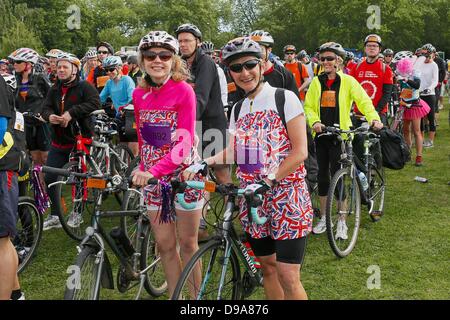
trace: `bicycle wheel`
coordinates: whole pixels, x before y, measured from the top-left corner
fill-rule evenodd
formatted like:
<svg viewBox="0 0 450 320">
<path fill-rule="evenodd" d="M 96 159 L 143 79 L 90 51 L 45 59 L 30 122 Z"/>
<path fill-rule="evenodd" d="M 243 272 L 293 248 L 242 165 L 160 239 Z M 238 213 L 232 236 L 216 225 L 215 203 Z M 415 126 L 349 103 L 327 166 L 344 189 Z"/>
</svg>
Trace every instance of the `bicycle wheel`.
<svg viewBox="0 0 450 320">
<path fill-rule="evenodd" d="M 139 217 L 138 214 L 134 216 L 121 216 L 121 226 L 132 243 L 135 243 L 134 235 L 136 228 L 137 221 Z M 125 192 L 124 197 L 122 203 L 122 210 L 126 211 L 127 210 L 138 210 L 140 205 L 140 197 L 139 193 L 133 191 Z M 130 176 L 132 171 L 139 165 L 140 161 L 140 157 L 138 155 L 131 163 L 125 175 L 126 177 Z"/>
<path fill-rule="evenodd" d="M 320 198 L 318 192 L 318 183 L 316 182 L 311 182 L 307 180 L 308 190 L 310 195 L 311 203 L 313 210 L 314 216 L 318 218 L 322 217 L 321 216 L 320 205 Z"/>
<path fill-rule="evenodd" d="M 117 154 L 111 153 L 111 172 L 113 175 L 118 174 L 118 175 L 125 176 L 128 171 L 128 169 L 133 162 L 134 156 L 132 152 L 127 145 L 120 144 L 112 147 Z M 117 190 L 114 194 L 117 201 L 121 206 L 123 199 L 123 191 Z"/>
<path fill-rule="evenodd" d="M 384 208 L 385 193 L 386 189 L 385 180 L 384 167 L 382 166 L 379 168 L 371 164 L 369 167 L 370 176 L 368 181 L 369 185 L 368 196 L 372 203 L 369 213 L 371 218 L 374 222 L 379 220 L 383 214 Z"/>
<path fill-rule="evenodd" d="M 221 285 L 220 278 L 225 260 L 225 246 L 220 239 L 212 239 L 205 244 L 198 250 L 187 264 L 182 273 L 177 284 L 173 295 L 170 299 L 177 300 L 187 299 L 198 300 L 219 300 L 218 294 L 219 286 L 222 285 L 222 294 L 220 299 L 227 300 L 234 300 L 241 299 L 241 278 L 238 258 L 232 249 L 225 273 L 225 279 Z M 198 270 L 199 266 L 201 269 L 201 280 L 197 281 L 194 280 L 194 272 Z"/>
<path fill-rule="evenodd" d="M 99 194 L 98 190 L 90 189 L 86 187 L 86 179 L 74 177 L 73 183 L 67 184 L 60 184 L 56 185 L 59 202 L 58 214 L 63 228 L 68 235 L 75 240 L 80 241 L 82 240 L 85 234 L 84 230 L 90 223 L 89 213 L 93 214 L 95 201 Z M 70 171 L 81 172 L 77 161 L 70 161 L 62 168 Z M 58 176 L 58 181 L 62 181 L 68 179 L 62 176 Z"/>
<path fill-rule="evenodd" d="M 78 255 L 76 259 L 75 268 L 73 269 L 74 273 L 70 274 L 66 282 L 66 288 L 64 296 L 64 300 L 99 300 L 100 285 L 100 281 L 97 279 L 99 272 L 100 263 L 97 257 L 97 249 L 86 245 Z M 98 281 L 98 291 L 96 288 Z"/>
<path fill-rule="evenodd" d="M 331 181 L 327 198 L 326 215 L 326 223 L 328 240 L 332 250 L 338 258 L 342 258 L 348 255 L 353 249 L 356 243 L 360 224 L 360 217 L 361 203 L 359 186 L 356 180 L 356 173 L 353 173 L 353 179 L 350 168 L 342 168 L 336 172 Z M 338 234 L 338 228 L 342 226 L 344 220 L 347 228 L 347 239 L 343 239 L 342 234 Z"/>
<path fill-rule="evenodd" d="M 41 239 L 43 227 L 43 218 L 37 208 L 33 199 L 29 197 L 20 197 L 18 203 L 18 214 L 19 218 L 17 222 L 17 234 L 13 240 L 13 243 L 16 249 L 19 259 L 18 273 L 21 273 L 29 263 L 35 254 Z"/>
<path fill-rule="evenodd" d="M 144 226 L 146 226 L 145 231 L 145 236 L 142 243 L 143 244 L 141 249 L 140 264 L 141 270 L 145 269 L 149 266 L 153 266 L 146 272 L 146 279 L 144 283 L 144 287 L 149 294 L 155 297 L 159 297 L 165 293 L 167 289 L 167 282 L 165 278 L 165 274 L 153 233 L 150 226 L 150 222 L 147 220 Z"/>
</svg>

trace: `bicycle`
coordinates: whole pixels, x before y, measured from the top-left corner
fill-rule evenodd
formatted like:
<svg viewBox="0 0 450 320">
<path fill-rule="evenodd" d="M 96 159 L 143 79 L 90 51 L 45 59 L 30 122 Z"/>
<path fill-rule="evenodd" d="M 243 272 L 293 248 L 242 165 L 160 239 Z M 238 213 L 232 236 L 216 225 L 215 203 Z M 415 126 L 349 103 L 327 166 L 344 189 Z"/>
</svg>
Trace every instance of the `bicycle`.
<svg viewBox="0 0 450 320">
<path fill-rule="evenodd" d="M 336 127 L 326 127 L 319 136 L 328 135 L 336 135 L 337 138 L 341 145 L 341 168 L 332 177 L 327 197 L 326 214 L 327 237 L 331 248 L 337 257 L 342 258 L 350 254 L 356 244 L 360 225 L 361 213 L 361 204 L 366 205 L 370 216 L 373 221 L 377 221 L 382 216 L 384 207 L 385 187 L 385 177 L 381 159 L 381 152 L 379 140 L 379 136 L 375 133 L 369 131 L 369 126 L 367 124 L 353 130 L 343 130 Z M 363 144 L 363 158 L 362 162 L 353 152 L 353 134 L 362 135 L 364 139 Z M 338 220 L 345 221 L 349 231 L 351 232 L 347 239 L 337 238 L 336 230 L 332 228 L 338 226 Z M 367 181 L 367 186 L 364 186 L 361 177 Z"/>
<path fill-rule="evenodd" d="M 116 281 L 118 289 L 122 294 L 139 285 L 136 300 L 140 298 L 143 287 L 150 294 L 156 297 L 162 295 L 166 289 L 166 282 L 156 284 L 151 281 L 149 273 L 154 273 L 161 264 L 159 255 L 155 254 L 155 246 L 148 220 L 145 215 L 146 211 L 142 194 L 137 190 L 128 187 L 129 182 L 127 178 L 122 175 L 96 175 L 92 173 L 79 173 L 63 169 L 47 167 L 42 167 L 42 172 L 56 174 L 69 178 L 65 181 L 54 182 L 63 185 L 75 177 L 87 180 L 87 187 L 101 191 L 106 188 L 108 184 L 113 184 L 125 192 L 132 191 L 139 194 L 141 200 L 139 208 L 133 210 L 105 211 L 100 210 L 104 193 L 98 192 L 95 201 L 95 209 L 91 226 L 87 227 L 85 236 L 77 247 L 78 253 L 75 263 L 77 276 L 69 275 L 64 296 L 64 300 L 99 300 L 101 288 L 114 289 L 114 283 L 111 264 L 106 251 L 106 246 L 110 248 L 119 261 L 120 265 L 117 274 Z M 108 233 L 101 223 L 101 219 L 106 218 L 120 217 L 125 215 L 132 216 L 139 216 L 137 225 L 136 236 L 131 242 L 120 227 L 115 227 Z"/>
<path fill-rule="evenodd" d="M 234 213 L 237 207 L 235 203 L 238 197 L 244 197 L 250 209 L 248 212 L 250 221 L 260 224 L 265 223 L 267 218 L 258 216 L 256 209 L 262 202 L 262 191 L 255 191 L 240 189 L 232 184 L 217 185 L 212 182 L 193 182 L 189 181 L 181 184 L 177 196 L 180 203 L 183 207 L 182 189 L 186 186 L 211 192 L 217 192 L 226 199 L 226 206 L 223 216 L 223 223 L 219 226 L 215 224 L 216 233 L 203 245 L 199 249 L 187 263 L 179 279 L 171 299 L 176 300 L 187 298 L 199 300 L 242 299 L 251 295 L 255 288 L 262 285 L 263 278 L 261 270 L 256 267 L 254 258 L 250 256 L 247 248 L 242 242 L 233 225 Z M 196 283 L 196 274 L 201 267 L 201 281 Z M 245 271 L 241 277 L 240 261 L 243 265 Z"/>
<path fill-rule="evenodd" d="M 133 158 L 131 151 L 125 145 L 112 146 L 110 140 L 118 132 L 106 125 L 100 124 L 101 120 L 96 122 L 96 131 L 99 136 L 98 139 L 85 138 L 81 134 L 79 127 L 75 124 L 74 126 L 79 132 L 76 136 L 76 145 L 70 156 L 70 161 L 63 166 L 63 169 L 79 173 L 84 173 L 91 172 L 95 175 L 99 176 L 118 175 L 125 174 Z M 87 214 L 95 212 L 93 206 L 99 189 L 88 188 L 86 179 L 80 179 L 79 176 L 73 176 L 70 183 L 64 184 L 56 183 L 56 190 L 59 210 L 57 210 L 62 227 L 69 236 L 75 240 L 80 241 L 84 238 L 84 228 L 87 227 Z M 104 195 L 121 193 L 122 191 L 113 184 L 109 184 L 107 188 L 101 190 Z M 104 114 L 104 110 L 97 110 L 92 113 L 92 115 Z M 63 181 L 65 177 L 58 177 L 58 181 Z M 123 160 L 125 153 L 127 160 Z M 69 187 L 63 189 L 63 186 Z"/>
</svg>

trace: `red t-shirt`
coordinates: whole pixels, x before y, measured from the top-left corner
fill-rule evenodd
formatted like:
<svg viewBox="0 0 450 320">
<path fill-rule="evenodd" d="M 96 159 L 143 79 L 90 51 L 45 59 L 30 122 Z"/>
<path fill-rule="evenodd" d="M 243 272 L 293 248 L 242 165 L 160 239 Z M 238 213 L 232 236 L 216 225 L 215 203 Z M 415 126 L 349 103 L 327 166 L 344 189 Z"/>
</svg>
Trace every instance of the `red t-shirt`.
<svg viewBox="0 0 450 320">
<path fill-rule="evenodd" d="M 303 79 L 308 78 L 309 76 L 307 68 L 304 65 L 297 62 L 293 62 L 295 63 L 285 63 L 284 65 L 288 70 L 292 72 L 295 78 L 297 86 L 297 88 L 300 88 L 303 82 Z M 305 98 L 305 92 L 303 91 L 299 93 L 299 97 L 303 102 Z M 299 67 L 301 67 L 301 73 L 300 75 L 300 71 Z"/>
<path fill-rule="evenodd" d="M 385 71 L 383 75 L 383 63 L 379 60 L 371 64 L 365 60 L 358 66 L 360 67 L 356 66 L 350 70 L 350 74 L 358 81 L 372 100 L 374 107 L 376 107 L 381 98 L 383 94 L 383 84 L 393 84 L 393 75 L 392 70 L 387 64 L 385 67 Z M 387 104 L 382 108 L 382 113 L 387 113 Z M 356 107 L 354 111 L 359 112 Z"/>
</svg>

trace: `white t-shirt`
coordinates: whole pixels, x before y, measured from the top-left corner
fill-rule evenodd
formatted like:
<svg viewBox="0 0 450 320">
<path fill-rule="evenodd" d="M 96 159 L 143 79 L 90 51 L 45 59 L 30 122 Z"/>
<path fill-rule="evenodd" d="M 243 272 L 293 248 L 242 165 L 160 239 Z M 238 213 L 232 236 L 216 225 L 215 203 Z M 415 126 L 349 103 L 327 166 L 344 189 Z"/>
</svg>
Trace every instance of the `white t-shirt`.
<svg viewBox="0 0 450 320">
<path fill-rule="evenodd" d="M 434 61 L 430 63 L 417 63 L 414 70 L 420 74 L 420 92 L 421 92 L 427 89 L 429 90 L 429 93 L 422 95 L 435 95 L 435 89 L 438 84 L 439 71 L 436 63 Z"/>
<path fill-rule="evenodd" d="M 266 82 L 262 85 L 264 86 L 261 92 L 256 96 L 250 109 L 251 100 L 247 98 L 243 101 L 239 115 L 239 118 L 243 118 L 246 114 L 260 111 L 271 110 L 278 112 L 275 101 L 275 93 L 277 88 L 272 87 Z M 287 123 L 294 118 L 304 113 L 303 107 L 297 95 L 292 92 L 288 90 L 285 90 L 285 104 L 284 108 L 285 112 L 285 119 L 286 123 Z M 233 134 L 236 130 L 234 115 L 234 110 L 235 106 L 234 105 L 230 116 L 229 131 Z"/>
<path fill-rule="evenodd" d="M 221 93 L 221 99 L 224 107 L 227 106 L 228 106 L 228 93 L 227 80 L 224 72 L 221 67 L 217 64 L 216 65 L 218 72 L 220 85 Z"/>
</svg>

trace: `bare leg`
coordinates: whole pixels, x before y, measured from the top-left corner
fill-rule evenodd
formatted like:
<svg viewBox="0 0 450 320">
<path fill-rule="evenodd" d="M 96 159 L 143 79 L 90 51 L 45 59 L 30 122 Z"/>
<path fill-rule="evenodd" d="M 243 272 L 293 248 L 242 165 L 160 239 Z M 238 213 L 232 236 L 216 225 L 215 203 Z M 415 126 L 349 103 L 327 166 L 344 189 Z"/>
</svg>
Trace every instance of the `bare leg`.
<svg viewBox="0 0 450 320">
<path fill-rule="evenodd" d="M 276 264 L 279 281 L 283 289 L 284 293 L 284 300 L 307 300 L 308 298 L 306 293 L 301 283 L 300 278 L 300 264 L 290 264 L 276 261 Z"/>
<path fill-rule="evenodd" d="M 15 249 L 8 236 L 0 239 L 0 300 L 9 300 L 11 296 L 12 290 L 15 288 L 17 279 L 18 257 Z"/>
<path fill-rule="evenodd" d="M 258 256 L 261 264 L 261 269 L 263 274 L 264 280 L 263 282 L 266 299 L 271 300 L 283 300 L 285 297 L 283 288 L 280 282 L 278 273 L 277 268 L 276 255 L 275 254 L 268 256 Z"/>
</svg>

